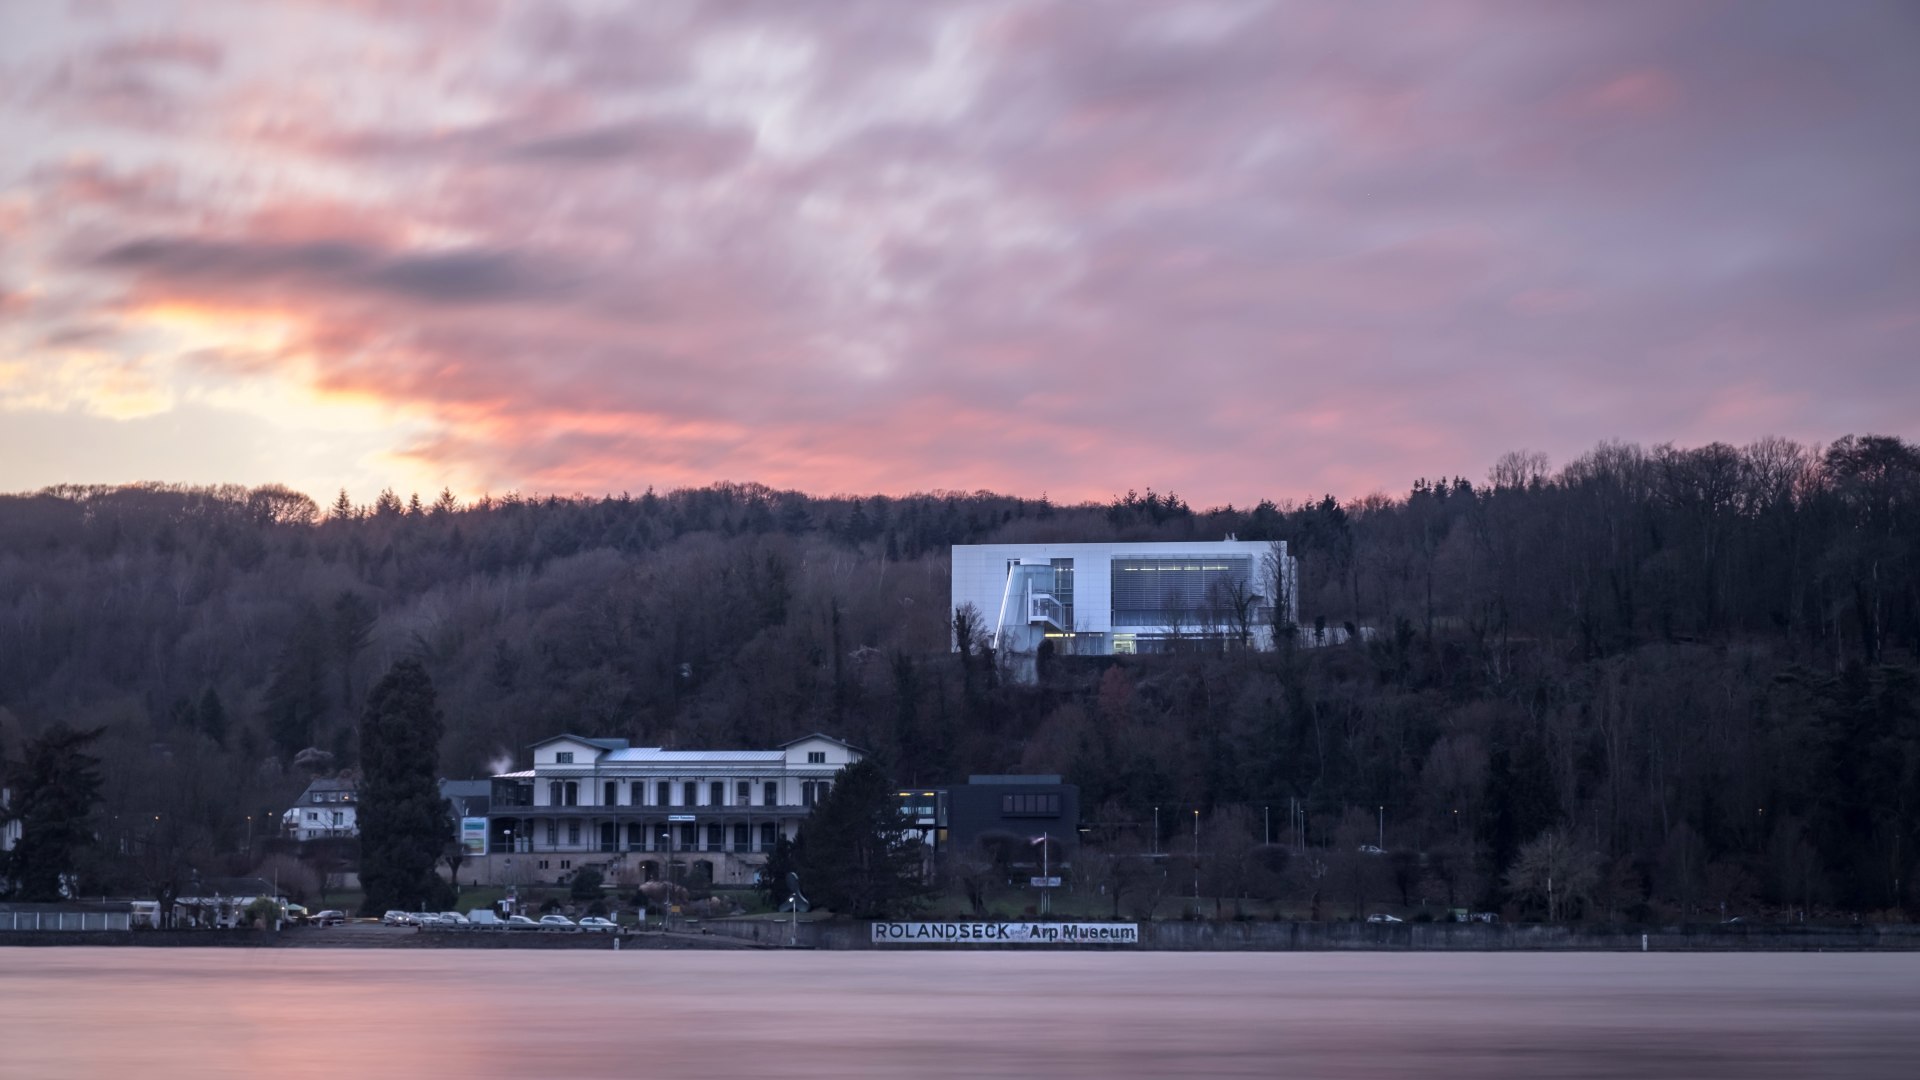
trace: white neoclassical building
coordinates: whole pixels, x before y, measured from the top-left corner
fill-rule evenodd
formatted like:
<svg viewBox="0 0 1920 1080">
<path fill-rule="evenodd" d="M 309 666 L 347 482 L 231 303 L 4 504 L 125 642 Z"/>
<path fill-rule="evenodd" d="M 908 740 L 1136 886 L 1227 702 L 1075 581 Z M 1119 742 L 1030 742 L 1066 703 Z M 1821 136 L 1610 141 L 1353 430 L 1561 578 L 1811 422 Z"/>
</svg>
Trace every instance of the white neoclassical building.
<svg viewBox="0 0 1920 1080">
<path fill-rule="evenodd" d="M 968 605 L 978 612 L 980 628 L 992 648 L 1009 654 L 1032 654 L 1045 642 L 1061 655 L 1105 655 L 1177 651 L 1195 643 L 1240 639 L 1254 648 L 1272 648 L 1274 606 L 1282 604 L 1290 622 L 1298 608 L 1297 564 L 1283 541 L 1241 541 L 1230 537 L 1222 541 L 955 545 L 951 550 L 951 607 L 955 612 Z"/>
<path fill-rule="evenodd" d="M 791 837 L 842 768 L 861 759 L 863 751 L 828 735 L 813 734 L 771 750 L 682 750 L 629 746 L 628 740 L 561 735 L 534 744 L 532 768 L 495 775 L 488 824 L 487 854 L 472 862 L 476 880 L 505 884 L 555 881 L 575 870 L 594 865 L 614 880 L 705 879 L 721 884 L 750 884 L 780 836 Z"/>
</svg>

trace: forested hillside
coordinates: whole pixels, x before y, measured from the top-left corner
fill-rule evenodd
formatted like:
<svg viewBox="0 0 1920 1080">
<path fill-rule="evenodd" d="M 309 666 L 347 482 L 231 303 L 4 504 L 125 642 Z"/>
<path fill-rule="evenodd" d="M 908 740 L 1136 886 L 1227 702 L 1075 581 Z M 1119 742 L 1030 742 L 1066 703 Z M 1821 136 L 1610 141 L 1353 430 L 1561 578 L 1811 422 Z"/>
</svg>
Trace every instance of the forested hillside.
<svg viewBox="0 0 1920 1080">
<path fill-rule="evenodd" d="M 1306 806 L 1308 842 L 1342 851 L 1384 830 L 1394 876 L 1358 888 L 1499 898 L 1528 843 L 1551 833 L 1598 857 L 1582 908 L 1589 913 L 1772 904 L 1880 911 L 1920 900 L 1920 451 L 1897 438 L 1847 437 L 1820 450 L 1774 439 L 1743 448 L 1604 445 L 1553 473 L 1534 455 L 1508 455 L 1482 481 L 1419 480 L 1403 495 L 1195 511 L 1171 494 L 1073 506 L 980 493 L 830 499 L 740 485 L 607 498 L 382 499 L 328 508 L 279 488 L 62 488 L 0 499 L 0 755 L 54 722 L 103 728 L 108 822 L 171 813 L 233 851 L 316 772 L 354 767 L 354 722 L 370 685 L 401 656 L 424 661 L 448 719 L 442 772 L 480 776 L 535 739 L 563 730 L 678 746 L 763 746 L 819 729 L 872 749 L 902 783 L 963 779 L 968 772 L 1059 771 L 1081 786 L 1095 840 L 1135 844 L 1157 805 L 1170 831 L 1201 810 L 1211 851 L 1258 843 L 1267 806 L 1279 838 L 1292 799 Z M 949 653 L 947 545 L 990 541 L 1218 538 L 1287 539 L 1301 560 L 1301 625 L 1373 627 L 1371 640 L 1342 646 L 1047 663 L 1037 686 L 1000 678 L 990 657 Z"/>
</svg>

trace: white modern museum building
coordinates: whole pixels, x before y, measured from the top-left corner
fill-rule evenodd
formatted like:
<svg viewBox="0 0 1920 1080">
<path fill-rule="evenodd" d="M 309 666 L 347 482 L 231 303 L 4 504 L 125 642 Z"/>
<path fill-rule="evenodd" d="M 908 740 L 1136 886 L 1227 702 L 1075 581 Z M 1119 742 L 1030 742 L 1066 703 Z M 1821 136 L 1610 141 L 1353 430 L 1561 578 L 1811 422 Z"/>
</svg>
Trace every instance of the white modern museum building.
<svg viewBox="0 0 1920 1080">
<path fill-rule="evenodd" d="M 1298 611 L 1297 565 L 1283 541 L 1241 541 L 1230 537 L 1224 541 L 962 545 L 951 548 L 951 608 L 956 614 L 969 604 L 978 615 L 977 624 L 995 651 L 1011 655 L 1034 654 L 1047 642 L 1059 655 L 1103 655 L 1178 651 L 1195 644 L 1233 643 L 1254 648 L 1272 648 L 1275 601 L 1284 603 L 1283 613 Z"/>
<path fill-rule="evenodd" d="M 812 734 L 771 750 L 701 750 L 630 746 L 625 739 L 584 737 L 568 733 L 533 744 L 532 768 L 494 775 L 485 854 L 469 863 L 477 881 L 506 884 L 558 881 L 575 870 L 594 865 L 612 881 L 689 880 L 749 885 L 781 836 L 791 837 L 843 768 L 863 758 L 862 750 L 827 735 Z"/>
</svg>

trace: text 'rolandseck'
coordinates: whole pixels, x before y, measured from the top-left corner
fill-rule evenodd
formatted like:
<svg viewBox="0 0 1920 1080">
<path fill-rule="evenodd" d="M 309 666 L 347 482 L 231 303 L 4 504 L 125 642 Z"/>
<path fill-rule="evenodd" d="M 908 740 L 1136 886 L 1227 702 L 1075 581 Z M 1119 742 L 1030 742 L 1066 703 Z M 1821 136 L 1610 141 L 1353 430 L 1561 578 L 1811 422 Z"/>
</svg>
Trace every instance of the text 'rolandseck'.
<svg viewBox="0 0 1920 1080">
<path fill-rule="evenodd" d="M 1018 944 L 1137 944 L 1139 940 L 1137 923 L 1102 923 L 882 922 L 872 924 L 871 939 L 874 943 L 995 943 Z"/>
</svg>

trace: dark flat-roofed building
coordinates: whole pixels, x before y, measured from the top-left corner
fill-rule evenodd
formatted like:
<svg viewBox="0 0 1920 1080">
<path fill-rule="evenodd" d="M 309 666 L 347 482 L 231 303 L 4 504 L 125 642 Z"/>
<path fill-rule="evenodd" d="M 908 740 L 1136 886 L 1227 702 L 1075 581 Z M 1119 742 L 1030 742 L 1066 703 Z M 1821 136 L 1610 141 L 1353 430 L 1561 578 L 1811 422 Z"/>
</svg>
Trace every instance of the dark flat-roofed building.
<svg viewBox="0 0 1920 1080">
<path fill-rule="evenodd" d="M 954 854 L 983 851 L 985 845 L 994 843 L 1030 845 L 1036 837 L 1049 836 L 1064 861 L 1078 845 L 1079 819 L 1078 788 L 1054 774 L 996 774 L 970 776 L 966 785 L 933 786 L 899 790 L 901 806 L 913 829 L 938 853 Z"/>
</svg>

